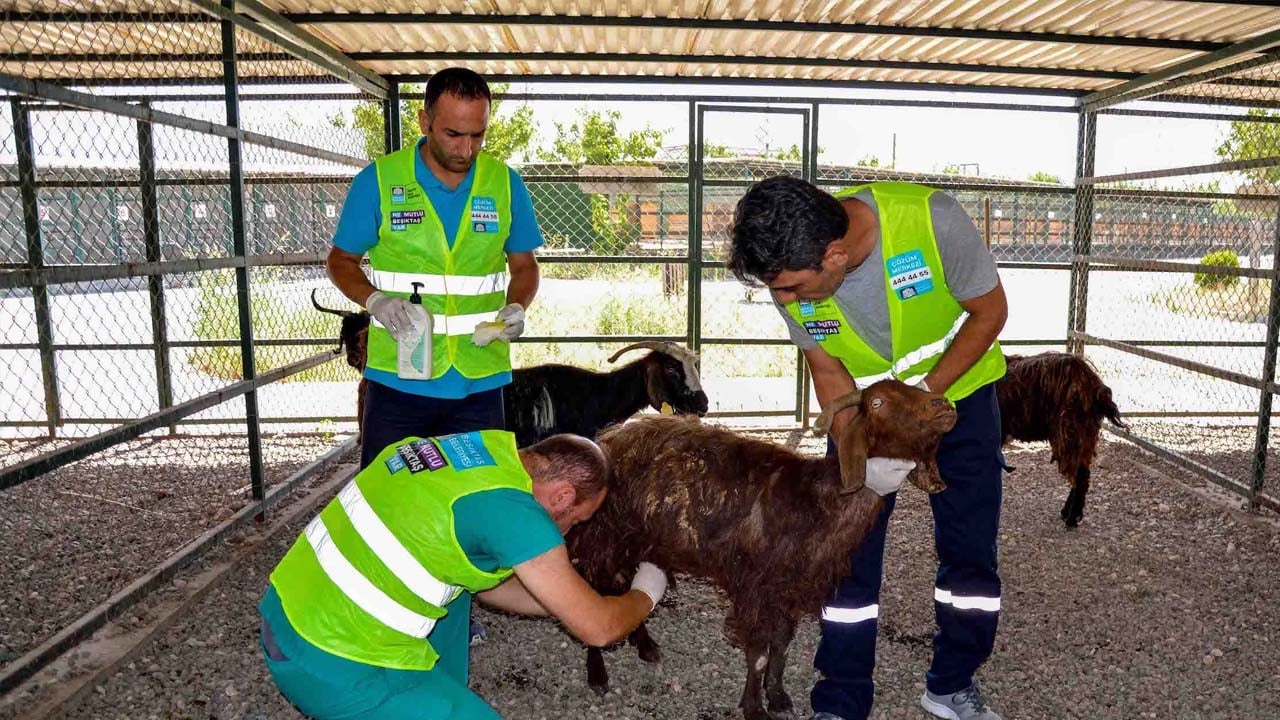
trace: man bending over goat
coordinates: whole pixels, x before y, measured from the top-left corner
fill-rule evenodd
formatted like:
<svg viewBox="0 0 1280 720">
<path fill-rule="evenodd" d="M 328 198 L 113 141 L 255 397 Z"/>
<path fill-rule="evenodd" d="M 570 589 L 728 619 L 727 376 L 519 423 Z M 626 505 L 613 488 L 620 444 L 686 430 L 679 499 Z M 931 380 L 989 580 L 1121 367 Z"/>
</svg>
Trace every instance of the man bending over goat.
<svg viewBox="0 0 1280 720">
<path fill-rule="evenodd" d="M 596 512 L 604 498 L 609 471 L 606 455 L 591 441 L 575 435 L 556 435 L 518 452 L 512 433 L 488 430 L 423 439 L 410 437 L 386 447 L 313 519 L 272 573 L 262 604 L 262 648 L 269 671 L 283 695 L 310 718 L 374 719 L 495 720 L 501 717 L 467 686 L 469 597 L 474 593 L 484 603 L 515 613 L 558 617 L 572 634 L 593 647 L 611 644 L 638 626 L 661 598 L 667 585 L 664 571 L 643 562 L 626 594 L 601 597 L 584 581 L 570 562 L 561 535 Z"/>
<path fill-rule="evenodd" d="M 736 206 L 729 266 L 740 280 L 767 285 L 809 367 L 820 403 L 826 410 L 834 400 L 879 378 L 894 377 L 945 395 L 959 413 L 955 427 L 943 437 L 936 458 L 945 489 L 930 487 L 939 567 L 934 595 L 938 627 L 921 705 L 933 715 L 951 720 L 1000 720 L 983 700 L 973 674 L 992 653 L 1001 594 L 996 545 L 1001 501 L 1001 430 L 994 383 L 1005 373 L 1005 360 L 996 341 L 1008 311 L 994 261 L 968 215 L 953 197 L 910 183 L 877 182 L 840 191 L 834 196 L 796 177 L 775 177 L 754 185 Z M 873 671 L 885 533 L 896 495 L 889 495 L 874 529 L 851 557 L 851 571 L 823 611 L 822 636 L 814 664 L 822 676 L 810 695 L 816 720 L 866 720 L 873 701 Z M 832 424 L 836 435 L 851 419 L 841 413 Z"/>
</svg>

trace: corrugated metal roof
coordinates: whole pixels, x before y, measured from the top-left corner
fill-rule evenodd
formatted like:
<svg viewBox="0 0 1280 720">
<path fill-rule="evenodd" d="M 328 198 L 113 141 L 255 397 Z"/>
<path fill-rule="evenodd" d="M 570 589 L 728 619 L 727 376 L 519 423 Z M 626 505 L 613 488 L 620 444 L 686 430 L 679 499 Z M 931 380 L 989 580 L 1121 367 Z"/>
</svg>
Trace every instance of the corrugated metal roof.
<svg viewBox="0 0 1280 720">
<path fill-rule="evenodd" d="M 1217 3 L 1182 0 L 878 0 L 844 3 L 818 0 L 448 0 L 427 4 L 413 0 L 267 0 L 263 3 L 375 73 L 416 77 L 462 63 L 489 75 L 599 75 L 644 78 L 734 78 L 779 81 L 919 83 L 1084 92 L 1099 90 L 1280 28 L 1280 7 L 1260 2 Z M 10 0 L 0 26 L 0 71 L 27 77 L 68 80 L 217 78 L 221 73 L 218 24 L 183 0 L 83 0 L 71 9 L 64 0 Z M 283 50 L 241 30 L 242 78 L 324 75 L 316 66 L 284 58 Z M 1257 86 L 1212 82 L 1186 88 L 1184 93 L 1223 98 L 1258 96 Z"/>
</svg>

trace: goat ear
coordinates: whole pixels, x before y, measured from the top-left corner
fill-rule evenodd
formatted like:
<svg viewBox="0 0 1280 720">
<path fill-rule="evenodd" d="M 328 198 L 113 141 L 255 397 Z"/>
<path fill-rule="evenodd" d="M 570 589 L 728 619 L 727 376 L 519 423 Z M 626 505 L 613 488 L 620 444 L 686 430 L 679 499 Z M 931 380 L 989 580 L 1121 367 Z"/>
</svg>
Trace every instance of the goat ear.
<svg viewBox="0 0 1280 720">
<path fill-rule="evenodd" d="M 836 442 L 841 474 L 841 493 L 852 493 L 864 487 L 866 479 L 866 464 L 868 452 L 865 417 L 855 405 L 855 415 L 842 437 L 838 438 Z"/>
<path fill-rule="evenodd" d="M 645 385 L 647 398 L 650 405 L 654 410 L 661 411 L 661 407 L 664 401 L 665 394 L 662 373 L 662 366 L 658 363 L 647 363 L 645 370 Z"/>
</svg>

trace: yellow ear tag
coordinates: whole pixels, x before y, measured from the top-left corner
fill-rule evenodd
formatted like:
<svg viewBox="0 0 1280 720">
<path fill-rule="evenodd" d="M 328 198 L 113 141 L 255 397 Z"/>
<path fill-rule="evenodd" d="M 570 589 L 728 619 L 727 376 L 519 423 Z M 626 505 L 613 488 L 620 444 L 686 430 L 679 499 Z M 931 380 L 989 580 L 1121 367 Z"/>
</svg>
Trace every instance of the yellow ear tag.
<svg viewBox="0 0 1280 720">
<path fill-rule="evenodd" d="M 674 411 L 671 405 L 667 402 L 663 402 L 660 409 L 660 413 L 666 415 L 673 415 Z"/>
</svg>

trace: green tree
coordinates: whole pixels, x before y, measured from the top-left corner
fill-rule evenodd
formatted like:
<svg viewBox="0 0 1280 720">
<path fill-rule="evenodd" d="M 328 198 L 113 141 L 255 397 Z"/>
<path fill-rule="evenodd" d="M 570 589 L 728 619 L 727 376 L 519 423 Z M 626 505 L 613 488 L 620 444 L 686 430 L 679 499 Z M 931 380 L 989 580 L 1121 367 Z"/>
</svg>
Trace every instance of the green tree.
<svg viewBox="0 0 1280 720">
<path fill-rule="evenodd" d="M 485 140 L 485 150 L 502 160 L 508 161 L 525 155 L 535 136 L 532 107 L 524 105 L 505 115 L 500 112 L 502 101 L 499 96 L 506 91 L 508 84 L 493 84 L 491 90 L 495 97 L 490 109 L 490 121 Z M 353 126 L 363 134 L 365 149 L 370 159 L 385 155 L 382 104 L 376 101 L 359 102 L 353 110 Z M 420 136 L 418 112 L 423 107 L 423 100 L 418 99 L 400 101 L 401 148 L 414 144 Z M 334 127 L 346 127 L 346 118 L 340 114 L 330 119 Z M 422 86 L 402 86 L 402 92 L 422 92 Z"/>
<path fill-rule="evenodd" d="M 622 114 L 615 110 L 602 111 L 579 108 L 576 119 L 569 123 L 555 122 L 556 133 L 550 149 L 540 149 L 537 154 L 540 159 L 550 162 L 564 162 L 576 165 L 609 165 L 632 164 L 647 162 L 657 155 L 667 131 L 648 126 L 625 134 L 617 127 Z"/>
<path fill-rule="evenodd" d="M 862 167 L 871 167 L 873 168 L 881 166 L 881 162 L 877 156 L 869 155 L 856 162 L 856 165 Z"/>
<path fill-rule="evenodd" d="M 556 134 L 550 147 L 538 150 L 538 158 L 548 162 L 564 162 L 575 166 L 590 165 L 631 165 L 648 163 L 658 154 L 667 131 L 647 125 L 639 130 L 624 133 L 618 126 L 621 116 L 620 111 L 579 108 L 576 119 L 567 123 L 555 122 Z M 639 239 L 640 227 L 634 202 L 628 193 L 591 194 L 589 202 L 592 229 L 597 237 L 592 249 L 600 253 L 616 252 Z"/>
<path fill-rule="evenodd" d="M 734 153 L 726 146 L 712 143 L 704 143 L 703 150 L 703 157 L 709 159 L 727 159 L 733 157 Z"/>
<path fill-rule="evenodd" d="M 1028 176 L 1028 180 L 1034 182 L 1061 184 L 1061 180 L 1059 176 L 1050 173 L 1045 171 L 1035 171 Z"/>
<path fill-rule="evenodd" d="M 1217 156 L 1227 161 L 1238 161 L 1280 156 L 1280 121 L 1280 113 L 1274 113 L 1258 108 L 1252 108 L 1247 113 L 1247 119 L 1232 121 L 1226 138 L 1216 149 Z M 1242 171 L 1257 182 L 1273 182 L 1280 181 L 1280 165 L 1261 168 L 1254 168 Z"/>
</svg>

